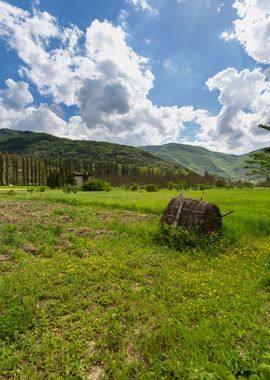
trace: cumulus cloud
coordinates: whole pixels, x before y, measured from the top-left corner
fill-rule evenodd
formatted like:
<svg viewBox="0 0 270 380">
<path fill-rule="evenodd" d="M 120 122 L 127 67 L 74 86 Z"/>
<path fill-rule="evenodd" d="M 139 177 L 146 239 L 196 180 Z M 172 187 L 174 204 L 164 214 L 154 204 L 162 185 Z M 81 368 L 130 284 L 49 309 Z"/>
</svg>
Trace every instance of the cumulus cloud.
<svg viewBox="0 0 270 380">
<path fill-rule="evenodd" d="M 206 84 L 210 90 L 218 90 L 220 94 L 218 98 L 221 105 L 221 109 L 218 115 L 214 116 L 210 115 L 197 118 L 197 122 L 201 125 L 201 130 L 197 137 L 199 141 L 205 145 L 221 151 L 229 151 L 238 153 L 267 145 L 267 134 L 257 128 L 258 124 L 268 122 L 270 118 L 270 83 L 264 73 L 258 69 L 251 71 L 246 69 L 239 72 L 233 68 L 228 68 L 208 80 Z"/>
<path fill-rule="evenodd" d="M 236 39 L 241 43 L 248 55 L 258 62 L 266 64 L 270 63 L 270 0 L 235 0 L 233 6 L 237 11 L 238 19 L 235 20 L 233 26 L 233 30 L 223 32 L 221 36 L 224 40 Z"/>
<path fill-rule="evenodd" d="M 25 64 L 20 70 L 20 74 L 25 77 L 30 79 L 35 84 L 42 95 L 52 95 L 57 103 L 64 100 L 67 105 L 74 104 L 74 92 L 69 89 L 68 83 L 71 82 L 75 86 L 76 78 L 73 70 L 77 63 L 75 58 L 78 39 L 80 38 L 82 33 L 77 27 L 73 26 L 64 29 L 59 27 L 56 19 L 46 12 L 42 12 L 34 10 L 33 14 L 11 5 L 0 0 L 0 37 L 5 39 L 10 48 L 16 50 L 18 55 Z M 59 45 L 57 48 L 51 48 L 51 44 L 52 40 Z"/>
<path fill-rule="evenodd" d="M 10 79 L 6 82 L 7 88 L 0 90 L 0 128 L 26 129 L 36 131 L 42 131 L 71 138 L 102 140 L 135 145 L 158 144 L 178 141 L 180 132 L 186 129 L 185 123 L 192 121 L 197 123 L 200 127 L 196 143 L 217 150 L 239 152 L 261 146 L 266 136 L 257 131 L 256 125 L 269 120 L 270 90 L 264 73 L 259 70 L 244 70 L 240 72 L 230 68 L 214 76 L 207 81 L 208 90 L 218 90 L 221 109 L 219 115 L 212 115 L 206 110 L 194 110 L 192 106 L 184 107 L 159 107 L 153 104 L 149 98 L 149 92 L 153 88 L 154 78 L 147 59 L 137 54 L 126 42 L 127 35 L 123 28 L 115 26 L 107 21 L 101 22 L 96 20 L 83 32 L 73 25 L 66 28 L 61 27 L 56 18 L 45 12 L 41 12 L 36 9 L 31 13 L 6 3 L 0 0 L 0 36 L 11 49 L 15 50 L 24 63 L 18 72 L 24 77 L 23 81 L 15 82 Z M 42 95 L 49 97 L 52 105 L 42 104 L 38 107 L 31 105 L 33 99 L 25 80 L 31 81 Z M 68 120 L 63 119 L 62 105 L 77 107 L 77 114 Z"/>
<path fill-rule="evenodd" d="M 11 79 L 7 79 L 9 80 L 6 80 L 7 89 L 1 90 L 0 88 L 0 103 L 1 103 L 9 108 L 16 110 L 20 110 L 24 108 L 28 104 L 33 102 L 33 98 L 30 92 L 29 91 L 29 84 L 23 81 L 17 82 L 17 83 Z"/>
<path fill-rule="evenodd" d="M 57 128 L 54 133 L 77 137 L 80 129 L 80 135 L 88 138 L 133 144 L 160 143 L 177 139 L 180 129 L 184 127 L 182 121 L 187 111 L 187 107 L 156 107 L 148 98 L 149 92 L 153 86 L 154 77 L 150 69 L 147 59 L 137 54 L 126 44 L 126 32 L 120 27 L 116 27 L 107 21 L 102 22 L 94 21 L 87 29 L 85 35 L 77 27 L 61 28 L 55 18 L 45 12 L 36 11 L 32 14 L 0 1 L 0 36 L 6 40 L 10 47 L 16 51 L 25 64 L 20 70 L 21 75 L 33 82 L 42 95 L 50 96 L 54 103 L 78 107 L 79 115 Z M 45 119 L 53 114 L 59 117 L 53 110 L 43 105 L 39 112 Z M 28 111 L 32 114 L 30 122 L 37 113 Z M 189 118 L 193 117 L 192 113 L 188 107 Z M 18 127 L 25 126 L 27 122 L 23 121 Z M 54 47 L 50 44 L 53 38 Z M 36 123 L 38 127 L 44 124 Z M 40 22 L 39 28 L 35 27 Z"/>
</svg>

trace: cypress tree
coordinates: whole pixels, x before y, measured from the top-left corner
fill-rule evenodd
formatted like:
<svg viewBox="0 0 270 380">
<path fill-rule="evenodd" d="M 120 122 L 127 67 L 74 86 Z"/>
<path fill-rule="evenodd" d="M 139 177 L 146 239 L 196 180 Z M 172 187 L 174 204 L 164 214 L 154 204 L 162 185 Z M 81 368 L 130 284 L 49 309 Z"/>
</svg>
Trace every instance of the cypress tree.
<svg viewBox="0 0 270 380">
<path fill-rule="evenodd" d="M 18 187 L 19 183 L 19 158 L 16 154 L 14 157 L 14 161 L 15 177 L 15 185 L 17 185 Z"/>
<path fill-rule="evenodd" d="M 26 171 L 25 164 L 25 157 L 22 157 L 22 183 L 25 187 L 26 183 L 26 176 L 25 169 Z"/>
<path fill-rule="evenodd" d="M 0 153 L 0 184 L 2 187 L 4 183 L 3 179 L 4 169 L 4 165 L 3 156 L 1 152 Z"/>
<path fill-rule="evenodd" d="M 34 157 L 30 156 L 30 182 L 32 186 L 34 183 L 34 171 L 33 158 Z"/>
<path fill-rule="evenodd" d="M 26 156 L 26 183 L 28 187 L 30 183 L 30 162 L 29 162 L 30 160 L 28 156 Z"/>
<path fill-rule="evenodd" d="M 5 180 L 7 187 L 9 184 L 9 158 L 7 154 L 5 156 Z"/>
<path fill-rule="evenodd" d="M 34 157 L 33 160 L 33 164 L 34 180 L 34 184 L 37 185 L 38 181 L 38 168 L 37 157 Z"/>
</svg>

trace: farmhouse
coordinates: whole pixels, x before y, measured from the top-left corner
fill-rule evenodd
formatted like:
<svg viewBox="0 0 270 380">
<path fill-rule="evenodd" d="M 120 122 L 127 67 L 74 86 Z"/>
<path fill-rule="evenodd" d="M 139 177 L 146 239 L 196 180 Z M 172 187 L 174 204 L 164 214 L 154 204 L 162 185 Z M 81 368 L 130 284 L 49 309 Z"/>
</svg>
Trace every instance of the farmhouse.
<svg viewBox="0 0 270 380">
<path fill-rule="evenodd" d="M 80 185 L 84 184 L 82 183 L 87 181 L 91 178 L 91 174 L 86 172 L 73 172 L 72 174 L 74 178 L 76 185 Z"/>
</svg>

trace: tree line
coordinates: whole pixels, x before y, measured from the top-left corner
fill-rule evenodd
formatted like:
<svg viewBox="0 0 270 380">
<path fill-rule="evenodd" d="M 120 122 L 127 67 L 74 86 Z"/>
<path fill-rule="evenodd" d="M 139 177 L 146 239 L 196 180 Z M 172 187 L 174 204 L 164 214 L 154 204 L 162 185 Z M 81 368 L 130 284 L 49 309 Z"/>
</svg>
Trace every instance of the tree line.
<svg viewBox="0 0 270 380">
<path fill-rule="evenodd" d="M 175 168 L 142 167 L 130 164 L 120 164 L 115 162 L 72 159 L 41 158 L 37 155 L 23 155 L 3 153 L 0 152 L 0 185 L 28 186 L 35 185 L 48 185 L 52 187 L 60 187 L 66 184 L 74 184 L 74 172 L 88 173 L 96 177 L 108 180 L 115 185 L 132 183 L 133 182 L 144 184 L 149 182 L 162 185 L 170 181 L 184 181 L 188 183 L 201 183 L 203 177 L 196 173 L 184 171 L 183 169 Z"/>
<path fill-rule="evenodd" d="M 203 184 L 222 186 L 226 186 L 228 180 L 217 177 L 207 172 L 203 175 L 178 167 L 171 166 L 166 168 L 154 167 L 143 167 L 132 164 L 121 164 L 110 161 L 99 161 L 80 159 L 67 158 L 63 159 L 57 158 L 42 158 L 37 155 L 23 155 L 4 153 L 0 153 L 0 186 L 7 186 L 11 185 L 18 186 L 48 186 L 54 188 L 75 184 L 74 172 L 88 173 L 93 177 L 103 179 L 110 182 L 113 186 L 128 185 L 134 183 L 142 185 L 151 183 L 160 186 L 164 187 L 170 182 L 180 184 L 184 187 L 192 185 Z"/>
</svg>

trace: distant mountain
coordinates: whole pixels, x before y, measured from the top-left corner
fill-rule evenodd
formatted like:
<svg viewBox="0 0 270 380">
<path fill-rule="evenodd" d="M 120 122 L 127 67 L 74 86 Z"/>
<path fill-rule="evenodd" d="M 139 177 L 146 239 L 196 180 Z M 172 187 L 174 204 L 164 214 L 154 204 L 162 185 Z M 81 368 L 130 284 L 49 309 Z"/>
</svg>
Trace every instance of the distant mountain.
<svg viewBox="0 0 270 380">
<path fill-rule="evenodd" d="M 186 145 L 182 144 L 171 143 L 159 146 L 145 146 L 141 148 L 146 151 L 162 159 L 181 165 L 203 175 L 207 171 L 210 173 L 220 176 L 230 178 L 244 178 L 246 170 L 243 168 L 245 160 L 248 158 L 249 154 L 241 155 L 240 156 L 211 151 L 207 149 L 197 146 Z"/>
<path fill-rule="evenodd" d="M 0 151 L 4 152 L 20 154 L 31 154 L 38 153 L 41 157 L 60 158 L 70 158 L 87 159 L 99 161 L 111 161 L 126 164 L 132 164 L 140 166 L 165 167 L 173 166 L 170 162 L 166 162 L 162 159 L 147 152 L 139 148 L 124 145 L 120 145 L 111 143 L 81 140 L 72 140 L 64 138 L 60 138 L 49 134 L 24 131 L 18 131 L 7 129 L 0 129 Z"/>
</svg>

